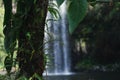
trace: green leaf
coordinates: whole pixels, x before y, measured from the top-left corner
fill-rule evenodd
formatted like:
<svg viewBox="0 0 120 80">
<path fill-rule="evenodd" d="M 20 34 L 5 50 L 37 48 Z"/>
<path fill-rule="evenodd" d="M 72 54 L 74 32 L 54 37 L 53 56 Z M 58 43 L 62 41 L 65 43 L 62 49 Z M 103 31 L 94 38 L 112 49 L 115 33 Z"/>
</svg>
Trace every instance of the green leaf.
<svg viewBox="0 0 120 80">
<path fill-rule="evenodd" d="M 68 7 L 68 14 L 69 28 L 69 32 L 72 34 L 77 27 L 80 22 L 82 21 L 86 14 L 87 8 L 87 3 L 88 5 L 87 0 L 69 0 L 71 1 L 67 1 L 67 3 L 70 3 Z"/>
<path fill-rule="evenodd" d="M 16 43 L 15 45 L 16 39 L 16 38 L 15 34 L 16 36 L 13 26 L 12 16 L 13 18 L 12 11 L 12 0 L 3 0 L 4 4 L 5 11 L 4 18 L 4 23 L 3 24 L 4 28 L 3 32 L 5 36 L 4 41 L 4 43 L 5 49 L 7 53 L 11 53 L 12 56 L 13 54 L 14 50 Z M 11 25 L 11 23 L 12 23 L 12 24 Z M 12 28 L 13 28 L 13 29 L 12 30 Z"/>
<path fill-rule="evenodd" d="M 4 63 L 7 73 L 9 74 L 12 68 L 12 66 L 13 62 L 11 57 L 10 56 L 6 56 L 5 61 L 4 59 Z"/>
<path fill-rule="evenodd" d="M 53 7 L 48 7 L 48 10 L 55 19 L 56 17 L 56 19 L 60 17 L 59 11 L 55 8 Z"/>
<path fill-rule="evenodd" d="M 7 54 L 11 54 L 12 57 L 14 50 L 14 49 L 16 45 L 16 27 L 15 29 L 13 20 L 12 7 L 12 0 L 3 0 L 4 4 L 5 13 L 4 16 L 4 23 L 3 24 L 4 28 L 3 32 L 5 36 L 4 41 L 4 46 L 7 53 Z"/>
<path fill-rule="evenodd" d="M 3 0 L 4 4 L 5 11 L 4 18 L 3 26 L 5 26 L 5 25 L 9 27 L 10 27 L 10 24 L 9 24 L 11 20 L 12 14 L 12 0 Z"/>
<path fill-rule="evenodd" d="M 32 76 L 38 79 L 39 80 L 43 80 L 41 76 L 40 76 L 36 73 Z"/>
<path fill-rule="evenodd" d="M 16 35 L 15 30 L 10 28 L 9 30 L 9 28 L 5 28 L 4 31 L 5 33 L 6 31 L 6 34 L 4 40 L 4 46 L 7 53 L 8 54 L 14 55 L 13 54 L 16 44 Z"/>
<path fill-rule="evenodd" d="M 56 0 L 59 7 L 64 1 L 65 0 L 63 0 Z"/>
</svg>

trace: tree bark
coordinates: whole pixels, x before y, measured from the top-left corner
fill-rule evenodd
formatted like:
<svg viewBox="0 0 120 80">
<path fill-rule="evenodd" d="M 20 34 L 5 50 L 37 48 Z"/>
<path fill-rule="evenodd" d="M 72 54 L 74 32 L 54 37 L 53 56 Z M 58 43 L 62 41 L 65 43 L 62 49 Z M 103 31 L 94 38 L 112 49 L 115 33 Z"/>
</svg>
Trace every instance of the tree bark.
<svg viewBox="0 0 120 80">
<path fill-rule="evenodd" d="M 28 1 L 30 0 L 25 0 L 26 1 L 22 2 L 23 0 L 19 0 L 17 8 L 17 16 L 23 20 L 21 23 L 20 28 L 19 26 L 18 39 L 18 46 L 17 59 L 19 63 L 20 73 L 21 74 L 27 77 L 28 78 L 32 77 L 35 74 L 40 75 L 38 76 L 42 77 L 42 74 L 45 68 L 44 54 L 43 49 L 44 30 L 46 16 L 47 14 L 48 0 L 35 0 L 37 1 L 32 0 Z M 20 14 L 21 11 L 24 14 Z M 35 77 L 33 80 L 37 80 Z M 20 16 L 23 15 L 22 17 Z"/>
</svg>

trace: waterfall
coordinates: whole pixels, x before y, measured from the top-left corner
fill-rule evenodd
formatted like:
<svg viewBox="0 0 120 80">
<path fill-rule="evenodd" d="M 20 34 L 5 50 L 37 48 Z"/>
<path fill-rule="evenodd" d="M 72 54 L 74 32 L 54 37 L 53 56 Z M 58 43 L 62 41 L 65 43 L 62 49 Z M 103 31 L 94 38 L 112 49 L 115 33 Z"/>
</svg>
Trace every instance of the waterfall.
<svg viewBox="0 0 120 80">
<path fill-rule="evenodd" d="M 47 55 L 47 58 L 48 62 L 47 60 L 48 63 L 46 67 L 47 69 L 45 70 L 49 73 L 47 74 L 51 73 L 58 74 L 65 73 L 69 73 L 70 71 L 70 51 L 69 38 L 68 27 L 68 23 L 66 15 L 66 1 L 64 1 L 64 2 L 60 7 L 59 9 L 61 18 L 59 20 L 55 21 L 51 20 L 47 22 L 48 26 L 46 26 L 45 31 L 45 47 L 44 49 L 46 50 L 44 50 Z M 52 16 L 48 13 L 47 19 L 53 18 L 52 17 Z"/>
</svg>

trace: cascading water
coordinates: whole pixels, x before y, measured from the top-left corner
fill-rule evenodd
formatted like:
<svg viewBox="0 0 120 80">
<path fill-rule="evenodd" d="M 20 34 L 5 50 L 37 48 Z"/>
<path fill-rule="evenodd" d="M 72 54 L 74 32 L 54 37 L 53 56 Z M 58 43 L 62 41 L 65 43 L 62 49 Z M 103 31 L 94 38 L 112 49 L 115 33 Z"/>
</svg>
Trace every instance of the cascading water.
<svg viewBox="0 0 120 80">
<path fill-rule="evenodd" d="M 65 2 L 61 5 L 60 10 L 59 8 L 61 18 L 59 20 L 55 21 L 52 20 L 48 21 L 48 25 L 45 29 L 46 33 L 45 31 L 45 50 L 44 50 L 45 52 L 48 56 L 47 55 L 48 59 L 48 65 L 46 66 L 47 68 L 47 70 L 46 70 L 49 75 L 49 73 L 58 74 L 62 74 L 62 73 L 66 74 L 70 72 L 70 54 L 69 39 L 68 28 L 68 24 L 66 16 L 66 1 L 63 1 Z M 47 19 L 50 20 L 48 19 L 52 18 L 50 14 L 48 13 Z"/>
</svg>

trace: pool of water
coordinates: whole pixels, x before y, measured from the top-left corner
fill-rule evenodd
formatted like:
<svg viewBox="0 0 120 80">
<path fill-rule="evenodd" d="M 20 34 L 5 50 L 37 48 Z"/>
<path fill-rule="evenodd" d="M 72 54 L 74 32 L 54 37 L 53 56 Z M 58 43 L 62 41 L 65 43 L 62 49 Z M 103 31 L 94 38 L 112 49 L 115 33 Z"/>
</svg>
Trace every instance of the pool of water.
<svg viewBox="0 0 120 80">
<path fill-rule="evenodd" d="M 100 73 L 95 72 L 93 73 L 79 73 L 67 74 L 63 75 L 65 74 L 62 75 L 62 74 L 53 75 L 55 74 L 48 75 L 44 75 L 45 77 L 44 76 L 45 80 L 120 80 L 120 73 L 110 72 L 98 72 Z"/>
</svg>

